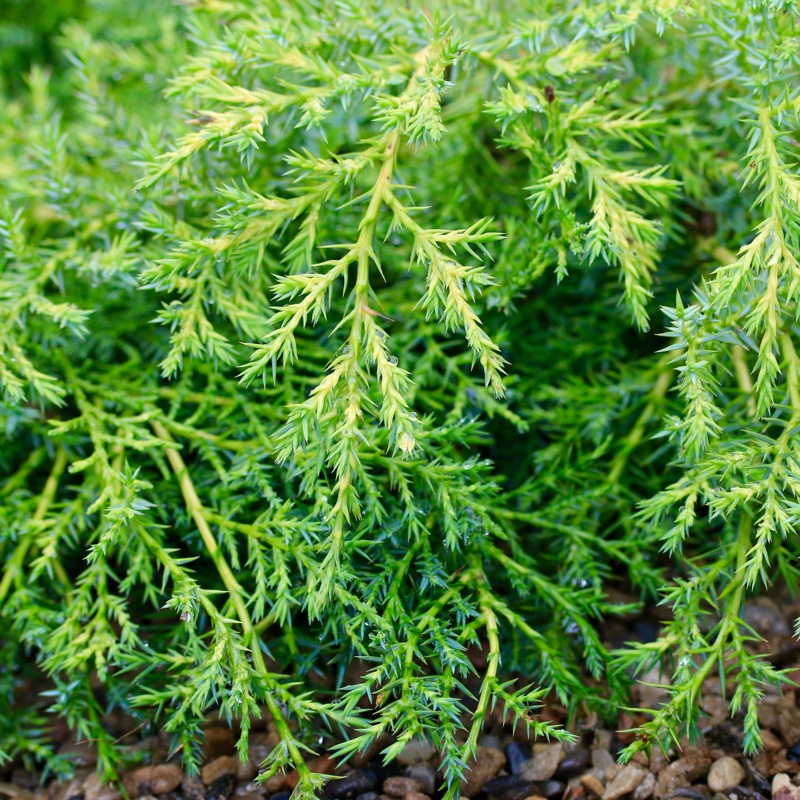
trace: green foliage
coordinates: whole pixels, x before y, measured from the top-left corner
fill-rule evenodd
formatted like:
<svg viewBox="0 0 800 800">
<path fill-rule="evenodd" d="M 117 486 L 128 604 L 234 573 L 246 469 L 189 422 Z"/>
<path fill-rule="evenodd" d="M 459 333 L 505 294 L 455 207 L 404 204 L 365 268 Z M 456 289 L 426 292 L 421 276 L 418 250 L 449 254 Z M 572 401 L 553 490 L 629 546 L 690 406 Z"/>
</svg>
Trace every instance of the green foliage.
<svg viewBox="0 0 800 800">
<path fill-rule="evenodd" d="M 462 770 L 494 706 L 543 737 L 570 735 L 530 714 L 549 690 L 574 714 L 591 707 L 614 719 L 633 677 L 659 663 L 670 677 L 668 702 L 644 725 L 625 756 L 698 730 L 703 679 L 719 671 L 729 680 L 731 713 L 743 713 L 748 752 L 760 746 L 755 704 L 784 675 L 747 649 L 755 634 L 743 620 L 744 599 L 781 579 L 796 587 L 800 390 L 796 352 L 800 183 L 794 158 L 798 121 L 797 3 L 756 0 L 589 2 L 434 3 L 424 15 L 405 3 L 207 0 L 178 6 L 97 2 L 61 29 L 58 68 L 31 70 L 25 92 L 0 98 L 0 378 L 3 424 L 0 547 L 0 752 L 63 764 L 49 755 L 41 732 L 45 706 L 98 744 L 103 770 L 112 773 L 122 754 L 100 723 L 106 708 L 117 707 L 169 732 L 189 769 L 197 768 L 205 713 L 214 708 L 241 721 L 243 753 L 252 716 L 270 715 L 282 739 L 261 772 L 298 769 L 297 799 L 314 797 L 325 777 L 310 772 L 303 755 L 328 731 L 345 757 L 390 733 L 389 760 L 413 737 L 426 737 L 442 752 L 447 797 L 457 797 Z M 674 613 L 657 640 L 610 654 L 603 645 L 602 620 L 629 608 L 610 599 L 620 587 L 669 604 Z M 43 705 L 22 717 L 10 711 L 20 671 L 47 676 Z M 477 672 L 467 652 L 480 645 L 487 665 Z"/>
</svg>

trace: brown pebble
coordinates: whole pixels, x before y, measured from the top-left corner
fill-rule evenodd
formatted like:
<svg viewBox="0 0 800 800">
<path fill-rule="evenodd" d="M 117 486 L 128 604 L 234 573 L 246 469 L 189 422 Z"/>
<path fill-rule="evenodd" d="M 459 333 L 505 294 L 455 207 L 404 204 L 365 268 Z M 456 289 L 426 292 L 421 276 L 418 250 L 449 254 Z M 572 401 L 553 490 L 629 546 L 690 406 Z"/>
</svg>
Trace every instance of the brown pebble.
<svg viewBox="0 0 800 800">
<path fill-rule="evenodd" d="M 614 800 L 632 792 L 641 784 L 647 774 L 644 770 L 629 764 L 625 766 L 607 786 L 603 795 L 603 800 Z"/>
<path fill-rule="evenodd" d="M 121 800 L 122 794 L 113 786 L 103 783 L 96 773 L 92 773 L 86 779 L 83 784 L 83 794 L 84 800 Z"/>
<path fill-rule="evenodd" d="M 273 775 L 261 784 L 265 789 L 266 794 L 270 795 L 282 792 L 286 790 L 289 787 L 287 774 L 283 773 L 278 773 Z"/>
<path fill-rule="evenodd" d="M 605 790 L 603 783 L 595 776 L 591 774 L 587 774 L 580 778 L 580 783 L 587 793 L 596 797 L 602 797 Z"/>
<path fill-rule="evenodd" d="M 484 784 L 497 775 L 506 762 L 506 758 L 503 752 L 495 748 L 478 746 L 476 756 L 468 761 L 464 777 L 461 783 L 461 795 L 472 799 L 480 793 Z"/>
<path fill-rule="evenodd" d="M 787 748 L 782 748 L 777 751 L 767 752 L 763 753 L 754 760 L 755 767 L 767 778 L 771 778 L 778 774 L 783 773 L 791 775 L 797 775 L 800 771 L 800 764 L 789 760 L 786 756 Z"/>
<path fill-rule="evenodd" d="M 613 781 L 622 770 L 624 766 L 616 762 L 606 768 L 605 775 L 605 779 L 607 783 Z"/>
<path fill-rule="evenodd" d="M 563 747 L 561 743 L 546 745 L 534 745 L 532 758 L 522 763 L 519 770 L 519 775 L 522 780 L 536 782 L 549 780 L 554 776 L 563 756 Z"/>
<path fill-rule="evenodd" d="M 652 795 L 656 786 L 656 778 L 652 773 L 648 772 L 645 778 L 635 789 L 632 794 L 632 800 L 648 800 Z"/>
<path fill-rule="evenodd" d="M 221 756 L 205 764 L 202 768 L 200 773 L 202 782 L 207 786 L 220 777 L 226 774 L 236 775 L 240 760 L 237 756 Z"/>
<path fill-rule="evenodd" d="M 611 754 L 607 749 L 596 748 L 591 751 L 591 761 L 593 768 L 604 770 L 606 770 L 614 764 L 615 760 Z"/>
<path fill-rule="evenodd" d="M 651 773 L 657 776 L 668 766 L 670 762 L 668 756 L 664 754 L 663 750 L 659 747 L 653 747 L 650 756 L 649 769 Z"/>
<path fill-rule="evenodd" d="M 183 771 L 174 764 L 163 764 L 154 766 L 148 766 L 137 769 L 123 776 L 123 786 L 130 797 L 140 797 L 147 794 L 158 795 L 172 791 L 182 784 L 184 776 Z"/>
<path fill-rule="evenodd" d="M 428 795 L 421 792 L 416 791 L 412 791 L 405 796 L 405 800 L 432 800 Z"/>
<path fill-rule="evenodd" d="M 421 793 L 422 786 L 419 781 L 412 778 L 398 776 L 394 776 L 386 779 L 383 784 L 383 792 L 389 796 L 401 798 L 413 793 Z"/>
<path fill-rule="evenodd" d="M 210 762 L 219 757 L 225 755 L 231 755 L 235 752 L 236 746 L 236 738 L 233 732 L 229 728 L 223 727 L 208 727 L 203 732 L 205 739 L 203 746 L 203 751 L 204 761 Z"/>
<path fill-rule="evenodd" d="M 186 776 L 181 785 L 181 793 L 186 800 L 205 800 L 206 788 L 202 781 L 197 776 Z"/>
<path fill-rule="evenodd" d="M 673 794 L 678 788 L 688 788 L 692 782 L 704 778 L 711 764 L 711 759 L 695 753 L 676 760 L 663 769 L 658 776 L 657 783 L 654 793 L 656 800 L 661 800 Z"/>
<path fill-rule="evenodd" d="M 772 783 L 772 794 L 773 800 L 800 800 L 800 792 L 797 787 L 792 784 L 790 776 L 784 773 L 779 773 L 774 776 Z"/>
<path fill-rule="evenodd" d="M 711 766 L 709 771 L 707 780 L 709 788 L 714 792 L 723 792 L 731 788 L 740 784 L 744 779 L 746 775 L 745 771 L 739 762 L 728 755 L 715 761 Z"/>
</svg>

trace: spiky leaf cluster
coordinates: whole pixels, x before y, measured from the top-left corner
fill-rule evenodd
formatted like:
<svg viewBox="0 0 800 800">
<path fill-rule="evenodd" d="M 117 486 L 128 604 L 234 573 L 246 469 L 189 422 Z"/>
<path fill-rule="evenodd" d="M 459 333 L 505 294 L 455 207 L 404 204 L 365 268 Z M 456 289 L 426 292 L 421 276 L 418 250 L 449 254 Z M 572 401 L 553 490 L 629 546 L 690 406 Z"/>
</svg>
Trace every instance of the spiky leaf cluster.
<svg viewBox="0 0 800 800">
<path fill-rule="evenodd" d="M 252 719 L 266 715 L 279 739 L 261 774 L 297 769 L 296 798 L 312 798 L 325 780 L 305 764 L 321 733 L 343 758 L 385 740 L 387 760 L 418 736 L 440 750 L 447 798 L 457 797 L 464 767 L 489 721 L 503 715 L 541 736 L 569 736 L 532 713 L 548 691 L 574 714 L 592 706 L 613 719 L 633 675 L 662 666 L 670 697 L 626 753 L 698 731 L 702 682 L 716 670 L 729 676 L 731 713 L 742 714 L 748 751 L 759 745 L 755 704 L 784 675 L 753 653 L 743 603 L 778 579 L 796 584 L 800 392 L 796 351 L 800 185 L 793 153 L 797 125 L 797 4 L 750 0 L 603 2 L 436 3 L 422 12 L 401 2 L 201 1 L 179 6 L 99 0 L 61 30 L 58 59 L 29 71 L 24 92 L 11 83 L 0 101 L 0 381 L 3 424 L 0 547 L 0 749 L 6 757 L 49 758 L 41 732 L 45 710 L 64 716 L 80 737 L 97 741 L 102 769 L 110 774 L 126 755 L 101 724 L 109 707 L 168 732 L 190 771 L 199 767 L 203 720 L 212 709 L 240 722 L 243 756 Z M 673 609 L 658 639 L 609 653 L 602 621 L 631 607 L 612 599 L 619 588 Z M 47 679 L 41 703 L 22 716 L 11 711 L 24 670 Z"/>
</svg>

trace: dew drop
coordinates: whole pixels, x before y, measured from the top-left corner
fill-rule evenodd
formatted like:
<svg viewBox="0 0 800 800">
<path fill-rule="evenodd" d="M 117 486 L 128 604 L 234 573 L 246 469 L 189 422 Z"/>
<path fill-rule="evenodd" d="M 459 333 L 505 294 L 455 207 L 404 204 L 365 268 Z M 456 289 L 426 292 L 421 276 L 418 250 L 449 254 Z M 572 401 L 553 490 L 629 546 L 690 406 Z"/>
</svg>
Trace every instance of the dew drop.
<svg viewBox="0 0 800 800">
<path fill-rule="evenodd" d="M 181 614 L 181 620 L 184 622 L 190 622 L 192 618 L 192 614 L 187 611 Z"/>
<path fill-rule="evenodd" d="M 415 421 L 418 419 L 418 416 L 416 412 L 410 412 L 409 417 L 410 420 Z"/>
<path fill-rule="evenodd" d="M 345 344 L 341 349 L 341 354 L 343 355 L 347 355 L 351 352 L 351 348 L 349 344 Z"/>
<path fill-rule="evenodd" d="M 397 440 L 398 446 L 400 450 L 407 453 L 412 451 L 414 448 L 416 443 L 414 437 L 406 432 L 401 432 Z"/>
<path fill-rule="evenodd" d="M 391 366 L 395 366 L 398 364 L 398 360 L 396 356 L 390 356 L 388 359 L 389 364 L 393 365 Z"/>
<path fill-rule="evenodd" d="M 385 341 L 387 337 L 387 335 L 385 331 L 379 328 L 376 331 L 376 335 L 379 340 L 381 341 Z"/>
</svg>

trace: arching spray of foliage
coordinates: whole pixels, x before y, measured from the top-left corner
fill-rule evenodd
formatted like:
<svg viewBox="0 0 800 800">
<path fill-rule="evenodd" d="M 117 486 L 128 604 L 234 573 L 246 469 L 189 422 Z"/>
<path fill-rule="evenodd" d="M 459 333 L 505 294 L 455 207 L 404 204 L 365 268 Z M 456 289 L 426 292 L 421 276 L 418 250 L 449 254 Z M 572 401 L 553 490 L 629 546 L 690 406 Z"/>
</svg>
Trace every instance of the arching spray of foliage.
<svg viewBox="0 0 800 800">
<path fill-rule="evenodd" d="M 198 767 L 204 715 L 214 707 L 241 721 L 244 754 L 251 715 L 269 714 L 281 737 L 262 774 L 297 768 L 296 798 L 311 798 L 324 782 L 303 761 L 321 731 L 330 731 L 344 757 L 391 733 L 388 760 L 416 736 L 440 749 L 448 797 L 457 797 L 461 773 L 494 704 L 539 735 L 569 736 L 531 713 L 548 689 L 574 713 L 593 707 L 613 720 L 633 677 L 661 664 L 670 676 L 669 697 L 624 755 L 697 730 L 701 684 L 713 671 L 727 673 L 732 714 L 743 713 L 746 750 L 760 746 L 755 707 L 766 685 L 784 676 L 750 651 L 742 603 L 779 577 L 796 585 L 800 391 L 796 350 L 799 229 L 797 3 L 749 0 L 605 2 L 410 3 L 209 0 L 177 6 L 96 1 L 64 28 L 59 47 L 70 65 L 31 71 L 25 92 L 8 91 L 0 116 L 0 383 L 3 393 L 0 613 L 0 751 L 39 757 L 60 770 L 39 732 L 45 706 L 99 744 L 102 768 L 113 771 L 120 752 L 99 722 L 108 707 L 119 707 L 169 731 L 189 770 Z M 657 640 L 610 654 L 602 644 L 602 619 L 628 609 L 608 599 L 615 586 L 662 598 L 675 612 Z M 33 669 L 51 681 L 42 706 L 11 714 L 17 674 Z M 477 644 L 488 656 L 477 676 L 466 651 Z"/>
</svg>

